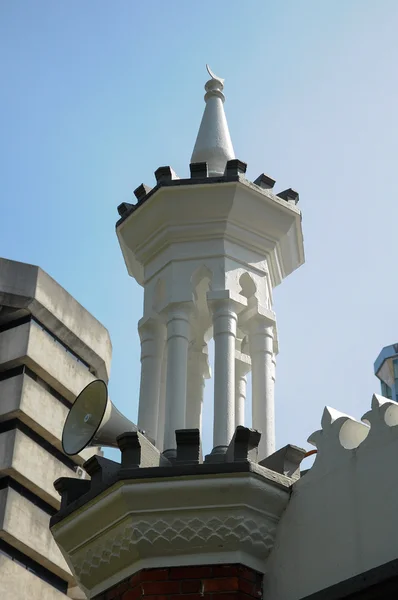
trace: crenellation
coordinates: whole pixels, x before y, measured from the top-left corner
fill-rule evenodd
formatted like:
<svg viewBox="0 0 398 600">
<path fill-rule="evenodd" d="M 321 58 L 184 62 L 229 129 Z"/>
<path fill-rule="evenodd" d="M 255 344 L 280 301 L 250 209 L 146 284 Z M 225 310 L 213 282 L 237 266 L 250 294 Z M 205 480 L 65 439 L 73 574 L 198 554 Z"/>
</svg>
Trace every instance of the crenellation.
<svg viewBox="0 0 398 600">
<path fill-rule="evenodd" d="M 141 185 L 137 187 L 134 191 L 134 194 L 138 201 L 139 202 L 143 202 L 152 189 L 152 188 L 142 183 Z"/>
<path fill-rule="evenodd" d="M 262 173 L 255 179 L 253 183 L 259 186 L 260 188 L 265 189 L 271 189 L 275 186 L 276 181 L 267 175 L 263 173 Z"/>
<path fill-rule="evenodd" d="M 387 445 L 398 440 L 398 403 L 374 393 L 371 403 L 371 409 L 365 413 L 360 421 L 353 418 L 330 407 L 325 407 L 322 418 L 322 428 L 314 433 L 308 438 L 308 442 L 315 446 L 317 450 L 315 462 L 307 477 L 311 478 L 335 468 L 349 460 L 354 454 L 359 458 L 366 454 L 370 449 Z"/>
</svg>

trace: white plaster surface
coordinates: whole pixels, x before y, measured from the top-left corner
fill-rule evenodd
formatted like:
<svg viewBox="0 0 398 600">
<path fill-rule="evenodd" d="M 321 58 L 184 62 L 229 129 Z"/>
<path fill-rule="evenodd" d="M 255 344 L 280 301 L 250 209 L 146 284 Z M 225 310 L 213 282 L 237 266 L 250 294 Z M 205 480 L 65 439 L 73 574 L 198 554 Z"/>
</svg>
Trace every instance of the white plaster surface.
<svg viewBox="0 0 398 600">
<path fill-rule="evenodd" d="M 398 451 L 398 404 L 376 395 L 372 399 L 372 409 L 364 415 L 365 424 L 330 408 L 325 409 L 322 421 L 322 429 L 311 436 L 309 440 L 317 446 L 318 452 L 314 465 L 293 487 L 292 497 L 278 527 L 274 549 L 267 562 L 264 595 L 275 600 L 297 600 L 397 558 L 398 518 L 396 508 L 396 500 L 398 493 L 398 472 L 395 464 Z"/>
</svg>

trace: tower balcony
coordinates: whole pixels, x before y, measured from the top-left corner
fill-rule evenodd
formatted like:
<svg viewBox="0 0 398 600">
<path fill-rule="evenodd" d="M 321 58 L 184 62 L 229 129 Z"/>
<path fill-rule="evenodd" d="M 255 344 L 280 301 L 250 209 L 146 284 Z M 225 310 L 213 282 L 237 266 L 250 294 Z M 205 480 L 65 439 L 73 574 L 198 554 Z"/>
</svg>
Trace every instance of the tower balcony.
<svg viewBox="0 0 398 600">
<path fill-rule="evenodd" d="M 249 266 L 262 272 L 268 267 L 273 288 L 304 262 L 304 253 L 300 211 L 293 200 L 286 194 L 276 195 L 270 190 L 248 180 L 236 168 L 234 173 L 228 166 L 223 177 L 192 177 L 188 179 L 177 179 L 172 176 L 159 178 L 156 187 L 150 190 L 125 212 L 117 224 L 117 233 L 128 271 L 142 286 L 168 263 L 190 259 L 207 260 L 206 264 L 210 269 L 215 257 L 225 256 L 227 271 L 239 265 Z M 244 164 L 235 160 L 230 162 Z"/>
</svg>

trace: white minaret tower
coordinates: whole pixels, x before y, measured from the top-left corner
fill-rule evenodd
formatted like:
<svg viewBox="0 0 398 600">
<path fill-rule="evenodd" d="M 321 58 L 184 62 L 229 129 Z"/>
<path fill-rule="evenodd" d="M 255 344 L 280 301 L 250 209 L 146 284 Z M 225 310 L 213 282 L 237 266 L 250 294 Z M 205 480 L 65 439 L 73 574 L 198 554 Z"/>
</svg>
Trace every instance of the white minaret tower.
<svg viewBox="0 0 398 600">
<path fill-rule="evenodd" d="M 253 183 L 245 178 L 246 164 L 235 158 L 224 110 L 223 81 L 208 69 L 211 78 L 206 84 L 205 109 L 190 164 L 190 178 L 180 179 L 170 167 L 160 167 L 155 173 L 157 185 L 152 189 L 142 184 L 135 191 L 137 205 L 120 205 L 117 233 L 128 271 L 144 288 L 144 312 L 139 324 L 141 344 L 141 374 L 138 425 L 164 454 L 172 459 L 176 449 L 175 430 L 201 427 L 204 380 L 210 377 L 206 346 L 212 337 L 215 345 L 214 384 L 214 427 L 212 459 L 221 461 L 237 425 L 243 425 L 247 372 L 252 372 L 252 424 L 246 424 L 263 432 L 258 452 L 261 460 L 275 451 L 274 401 L 275 359 L 278 349 L 275 315 L 272 300 L 272 289 L 304 262 L 304 254 L 300 212 L 297 207 L 298 194 L 290 189 L 275 195 L 272 191 L 275 182 L 262 173 Z"/>
</svg>

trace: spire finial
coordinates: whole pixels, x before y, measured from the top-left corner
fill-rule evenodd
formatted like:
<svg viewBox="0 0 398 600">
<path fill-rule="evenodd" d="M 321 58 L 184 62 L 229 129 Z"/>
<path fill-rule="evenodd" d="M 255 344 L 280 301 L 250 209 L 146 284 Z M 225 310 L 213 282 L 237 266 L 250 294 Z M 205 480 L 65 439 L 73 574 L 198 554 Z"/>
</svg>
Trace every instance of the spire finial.
<svg viewBox="0 0 398 600">
<path fill-rule="evenodd" d="M 206 105 L 191 159 L 191 163 L 207 162 L 209 175 L 212 176 L 223 175 L 227 161 L 235 158 L 235 156 L 223 106 L 225 98 L 222 92 L 224 85 L 224 80 L 214 74 L 207 63 L 206 68 L 211 78 L 205 85 L 206 94 L 205 98 Z"/>
<path fill-rule="evenodd" d="M 212 79 L 218 81 L 221 85 L 223 90 L 225 80 L 215 75 L 213 71 L 210 68 L 208 64 L 206 64 L 206 68 L 209 74 Z"/>
</svg>

